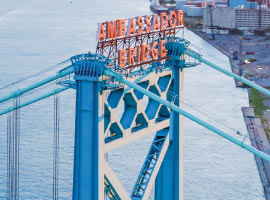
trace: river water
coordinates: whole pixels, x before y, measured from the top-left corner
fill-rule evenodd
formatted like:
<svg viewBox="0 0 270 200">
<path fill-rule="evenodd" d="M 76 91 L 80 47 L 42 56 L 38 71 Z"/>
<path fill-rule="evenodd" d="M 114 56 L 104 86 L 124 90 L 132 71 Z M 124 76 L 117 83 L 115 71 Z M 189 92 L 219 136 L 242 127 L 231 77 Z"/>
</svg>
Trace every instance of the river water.
<svg viewBox="0 0 270 200">
<path fill-rule="evenodd" d="M 87 52 L 95 49 L 95 41 L 97 22 L 140 15 L 149 14 L 149 2 L 145 0 L 132 0 L 128 1 L 120 0 L 48 0 L 44 1 L 28 0 L 21 1 L 15 0 L 4 0 L 4 6 L 0 5 L 0 86 L 2 86 L 39 71 L 62 61 L 74 55 Z M 222 138 L 186 119 L 184 123 L 184 200 L 208 200 L 259 200 L 264 199 L 263 190 L 253 155 L 226 141 Z M 21 109 L 20 181 L 20 199 L 35 200 L 41 200 L 52 199 L 52 175 L 53 115 L 53 97 L 25 108 Z M 187 105 L 186 109 L 217 126 L 227 125 L 222 129 L 234 134 L 231 127 L 245 133 L 245 126 L 242 118 L 241 107 L 248 106 L 247 92 L 243 89 L 236 89 L 232 79 L 215 71 L 204 65 L 185 70 L 184 98 Z M 61 101 L 60 138 L 59 199 L 71 199 L 72 191 L 72 176 L 73 160 L 75 91 L 68 91 L 60 95 Z M 152 139 L 151 136 L 124 147 L 116 150 L 109 154 L 109 161 L 125 187 L 130 193 Z M 199 51 L 209 60 L 229 69 L 229 62 L 227 58 L 207 43 L 186 29 L 184 37 L 194 44 L 193 48 Z M 6 116 L 0 116 L 0 199 L 5 199 L 6 193 Z M 32 82 L 44 77 L 42 76 L 31 78 Z M 0 91 L 1 95 L 5 94 L 7 90 Z"/>
</svg>

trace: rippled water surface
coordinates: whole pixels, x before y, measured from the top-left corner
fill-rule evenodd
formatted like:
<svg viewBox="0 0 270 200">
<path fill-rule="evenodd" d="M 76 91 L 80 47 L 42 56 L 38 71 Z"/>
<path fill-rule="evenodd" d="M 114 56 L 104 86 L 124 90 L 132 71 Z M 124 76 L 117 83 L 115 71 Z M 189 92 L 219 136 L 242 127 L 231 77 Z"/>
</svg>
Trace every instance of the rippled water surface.
<svg viewBox="0 0 270 200">
<path fill-rule="evenodd" d="M 0 7 L 0 86 L 12 82 L 65 60 L 73 55 L 94 50 L 96 44 L 95 39 L 97 22 L 120 18 L 149 14 L 149 2 L 145 0 L 132 0 L 128 1 L 120 0 L 48 0 L 44 1 L 30 0 L 19 1 L 15 0 L 5 1 L 5 6 Z M 189 200 L 228 200 L 259 200 L 264 199 L 263 191 L 253 155 L 228 142 L 205 129 L 185 119 L 184 128 L 184 199 Z M 20 181 L 20 199 L 26 199 L 41 200 L 52 199 L 52 175 L 53 115 L 53 97 L 25 108 L 21 109 Z M 225 130 L 233 132 L 228 126 L 236 127 L 245 133 L 245 128 L 240 107 L 248 105 L 247 93 L 244 89 L 235 89 L 233 80 L 211 69 L 204 65 L 185 70 L 185 95 L 186 109 L 218 126 L 226 122 Z M 72 176 L 73 160 L 75 91 L 68 91 L 60 95 L 61 100 L 60 139 L 60 156 L 59 199 L 71 199 L 72 191 Z M 152 136 L 116 150 L 109 154 L 109 161 L 127 189 L 130 192 L 152 139 Z M 229 63 L 227 58 L 208 44 L 189 31 L 185 31 L 185 37 L 195 45 L 195 49 L 200 50 L 204 57 L 228 69 Z M 0 116 L 0 199 L 5 199 L 6 191 L 6 116 Z M 31 79 L 33 82 L 43 77 L 42 76 Z M 7 91 L 0 91 L 1 96 Z"/>
</svg>

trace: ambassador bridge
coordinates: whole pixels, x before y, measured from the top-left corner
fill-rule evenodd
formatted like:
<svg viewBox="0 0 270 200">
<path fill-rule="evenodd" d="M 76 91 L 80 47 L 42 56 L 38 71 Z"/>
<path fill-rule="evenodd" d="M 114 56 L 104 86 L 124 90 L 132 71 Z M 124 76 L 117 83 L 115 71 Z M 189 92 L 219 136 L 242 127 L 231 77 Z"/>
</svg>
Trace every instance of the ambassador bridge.
<svg viewBox="0 0 270 200">
<path fill-rule="evenodd" d="M 136 34 L 117 38 L 98 40 L 96 51 L 74 56 L 59 64 L 61 68 L 56 74 L 30 84 L 26 87 L 12 91 L 8 95 L 0 97 L 0 106 L 9 101 L 13 101 L 13 106 L 4 108 L 0 112 L 0 117 L 7 117 L 7 200 L 19 200 L 20 126 L 20 109 L 50 97 L 54 95 L 54 124 L 53 178 L 52 183 L 53 199 L 58 199 L 59 141 L 59 127 L 60 106 L 58 94 L 70 90 L 76 90 L 75 135 L 74 147 L 73 200 L 100 200 L 104 199 L 117 200 L 141 200 L 148 199 L 151 190 L 155 184 L 155 200 L 172 200 L 183 199 L 183 117 L 187 118 L 240 147 L 270 162 L 270 156 L 245 143 L 246 137 L 239 139 L 206 122 L 186 111 L 183 106 L 183 83 L 184 71 L 203 63 L 212 68 L 226 75 L 241 81 L 248 86 L 254 88 L 260 92 L 270 96 L 270 91 L 257 85 L 250 81 L 204 59 L 201 55 L 190 48 L 190 42 L 181 37 L 184 31 L 184 26 L 168 27 L 163 30 L 156 30 L 138 35 Z M 150 134 L 155 134 L 154 138 L 134 185 L 132 192 L 129 195 L 105 157 L 107 153 L 117 148 L 131 143 Z M 118 64 L 118 50 L 157 42 L 156 48 L 160 48 L 159 41 L 165 41 L 166 56 L 158 59 L 151 58 L 144 62 L 134 63 L 130 66 L 123 67 Z M 56 84 L 57 88 L 31 99 L 23 97 L 30 93 L 35 93 L 36 89 L 44 87 L 49 84 Z M 120 104 L 124 105 L 124 111 L 119 115 Z M 148 100 L 146 107 L 143 100 L 146 96 Z M 16 82 L 5 87 L 16 86 Z"/>
</svg>

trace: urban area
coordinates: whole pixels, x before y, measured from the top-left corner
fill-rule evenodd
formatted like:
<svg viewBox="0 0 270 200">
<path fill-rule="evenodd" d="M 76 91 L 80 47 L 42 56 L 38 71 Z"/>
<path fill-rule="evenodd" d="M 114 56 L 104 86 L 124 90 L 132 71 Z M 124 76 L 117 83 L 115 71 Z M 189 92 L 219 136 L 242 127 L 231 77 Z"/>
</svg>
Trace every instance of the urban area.
<svg viewBox="0 0 270 200">
<path fill-rule="evenodd" d="M 270 0 L 180 0 L 170 1 L 163 0 L 157 1 L 153 0 L 150 7 L 153 12 L 168 12 L 175 9 L 181 9 L 185 15 L 185 23 L 186 27 L 208 42 L 228 57 L 230 61 L 232 71 L 236 74 L 248 79 L 265 88 L 270 88 L 270 4 Z M 248 88 L 248 92 L 250 107 L 242 107 L 243 115 L 251 140 L 253 146 L 267 153 L 270 153 L 270 147 L 269 143 L 270 137 L 270 97 L 261 94 L 252 88 Z M 265 191 L 266 198 L 270 200 L 270 188 L 269 184 L 270 178 L 270 164 L 256 157 L 257 165 Z M 235 80 L 236 87 L 248 87 L 239 81 Z"/>
<path fill-rule="evenodd" d="M 20 199 L 39 200 L 53 199 L 94 200 L 144 200 L 148 199 L 163 200 L 270 200 L 270 0 L 92 0 L 48 0 L 44 1 L 28 0 L 5 0 L 0 6 L 0 82 L 0 199 L 16 200 Z"/>
</svg>

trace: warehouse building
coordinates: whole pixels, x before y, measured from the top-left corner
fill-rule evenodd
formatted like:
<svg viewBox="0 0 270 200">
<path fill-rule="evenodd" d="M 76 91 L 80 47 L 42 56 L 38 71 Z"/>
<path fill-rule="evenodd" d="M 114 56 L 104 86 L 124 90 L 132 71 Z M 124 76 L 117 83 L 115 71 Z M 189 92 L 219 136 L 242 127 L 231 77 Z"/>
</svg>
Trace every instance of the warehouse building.
<svg viewBox="0 0 270 200">
<path fill-rule="evenodd" d="M 247 9 L 227 8 L 216 8 L 211 10 L 209 9 L 204 9 L 203 14 L 203 29 L 206 30 L 208 26 L 209 27 L 211 26 L 210 15 L 212 11 L 213 19 L 213 26 L 222 28 L 231 29 L 237 29 L 242 30 L 249 29 L 253 30 L 256 29 L 260 29 L 264 30 L 266 29 L 270 29 L 270 9 Z"/>
</svg>

